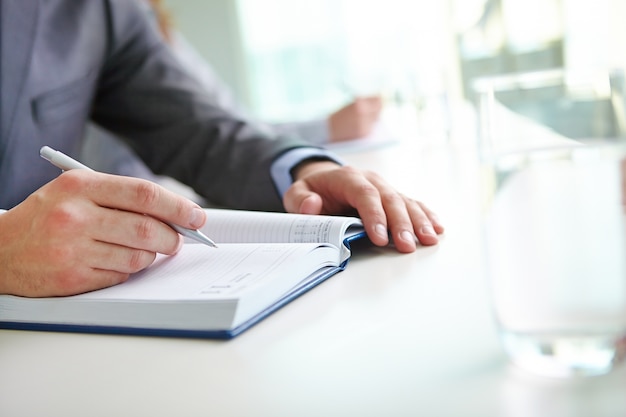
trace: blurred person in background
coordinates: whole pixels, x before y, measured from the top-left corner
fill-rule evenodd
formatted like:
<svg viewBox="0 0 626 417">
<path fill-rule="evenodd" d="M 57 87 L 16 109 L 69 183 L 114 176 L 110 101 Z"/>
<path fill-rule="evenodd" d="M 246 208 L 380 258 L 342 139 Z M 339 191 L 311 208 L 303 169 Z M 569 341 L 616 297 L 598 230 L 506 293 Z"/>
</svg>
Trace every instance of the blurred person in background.
<svg viewBox="0 0 626 417">
<path fill-rule="evenodd" d="M 350 103 L 335 111 L 326 118 L 287 123 L 265 123 L 255 120 L 259 128 L 275 134 L 300 137 L 316 145 L 322 146 L 326 144 L 353 140 L 365 137 L 371 133 L 379 119 L 382 108 L 382 100 L 380 96 L 357 97 Z M 178 60 L 200 82 L 215 105 L 246 119 L 254 120 L 236 99 L 232 91 L 216 73 L 208 61 L 201 57 L 197 51 L 174 26 L 172 15 L 166 10 L 162 0 L 139 0 L 152 20 Z M 173 187 L 184 194 L 186 190 L 167 178 L 159 178 L 138 158 L 130 148 L 112 134 L 91 125 L 82 153 L 82 158 L 86 164 L 99 171 L 149 179 Z M 207 203 L 191 192 L 188 196 L 199 202 Z"/>
</svg>

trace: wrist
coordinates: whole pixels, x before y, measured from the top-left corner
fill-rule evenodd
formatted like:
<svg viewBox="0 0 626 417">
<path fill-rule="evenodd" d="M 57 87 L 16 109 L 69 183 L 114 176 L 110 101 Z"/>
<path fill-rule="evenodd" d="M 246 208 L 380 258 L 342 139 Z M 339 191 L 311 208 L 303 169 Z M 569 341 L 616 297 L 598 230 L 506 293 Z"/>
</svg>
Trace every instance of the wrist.
<svg viewBox="0 0 626 417">
<path fill-rule="evenodd" d="M 308 163 L 312 161 L 333 161 L 338 165 L 342 165 L 342 161 L 335 155 L 326 149 L 313 147 L 300 147 L 289 150 L 278 157 L 272 164 L 270 170 L 270 174 L 280 197 L 283 197 L 296 178 L 301 178 L 301 173 L 299 172 L 295 175 L 296 171 L 300 171 L 296 167 L 304 166 L 303 163 Z"/>
<path fill-rule="evenodd" d="M 336 162 L 326 159 L 321 159 L 316 158 L 312 159 L 305 160 L 296 165 L 291 171 L 291 174 L 294 181 L 296 181 L 305 177 L 314 172 L 318 172 L 324 170 L 329 170 L 336 169 L 341 166 L 341 165 Z"/>
</svg>

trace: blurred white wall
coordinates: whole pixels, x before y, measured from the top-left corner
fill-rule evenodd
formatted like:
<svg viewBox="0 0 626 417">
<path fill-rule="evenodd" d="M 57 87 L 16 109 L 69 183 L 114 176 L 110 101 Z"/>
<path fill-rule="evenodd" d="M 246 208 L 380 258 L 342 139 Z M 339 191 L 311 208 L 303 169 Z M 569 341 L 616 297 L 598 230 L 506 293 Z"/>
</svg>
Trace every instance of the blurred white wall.
<svg viewBox="0 0 626 417">
<path fill-rule="evenodd" d="M 554 66 L 580 67 L 599 66 L 626 66 L 626 54 L 623 42 L 626 38 L 626 2 L 621 0 L 367 0 L 165 0 L 180 30 L 213 65 L 217 72 L 233 89 L 237 97 L 256 115 L 267 120 L 299 119 L 321 115 L 346 101 L 355 93 L 381 92 L 391 99 L 418 101 L 432 96 L 461 97 L 463 90 L 461 82 L 489 72 L 526 70 Z M 479 20 L 487 5 L 499 7 L 490 23 Z"/>
<path fill-rule="evenodd" d="M 242 101 L 249 102 L 249 92 L 247 68 L 244 56 L 237 0 L 165 0 L 164 4 L 173 16 L 173 20 L 175 25 L 193 45 L 201 55 L 209 61 L 223 80 L 227 82 Z"/>
<path fill-rule="evenodd" d="M 267 120 L 303 119 L 324 114 L 349 100 L 354 94 L 382 93 L 396 99 L 413 100 L 423 94 L 440 94 L 443 90 L 460 92 L 457 59 L 453 29 L 451 25 L 448 1 L 433 2 L 426 0 L 166 0 L 166 4 L 172 13 L 179 28 L 184 34 L 213 65 L 222 78 L 230 84 L 239 98 L 258 116 Z"/>
</svg>

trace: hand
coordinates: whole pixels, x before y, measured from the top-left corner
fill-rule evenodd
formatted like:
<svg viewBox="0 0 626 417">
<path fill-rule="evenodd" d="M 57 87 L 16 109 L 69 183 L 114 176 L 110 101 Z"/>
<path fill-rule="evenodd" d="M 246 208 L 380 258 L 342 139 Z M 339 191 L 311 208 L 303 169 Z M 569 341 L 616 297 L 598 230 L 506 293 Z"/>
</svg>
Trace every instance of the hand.
<svg viewBox="0 0 626 417">
<path fill-rule="evenodd" d="M 443 233 L 444 229 L 434 213 L 423 204 L 400 194 L 375 173 L 358 170 L 349 166 L 341 166 L 329 161 L 304 162 L 293 172 L 295 181 L 284 195 L 283 204 L 288 212 L 314 214 L 347 214 L 356 209 L 363 222 L 368 236 L 373 243 L 381 247 L 389 243 L 388 234 L 389 230 L 398 251 L 408 253 L 416 250 L 416 238 L 422 245 L 435 245 L 438 241 L 438 234 Z"/>
<path fill-rule="evenodd" d="M 84 170 L 73 170 L 64 173 L 29 196 L 25 201 L 0 216 L 0 263 L 2 270 L 0 277 L 0 293 L 33 297 L 71 295 L 114 285 L 125 281 L 130 274 L 145 268 L 153 262 L 157 253 L 174 254 L 182 247 L 182 237 L 158 219 L 191 228 L 200 228 L 206 220 L 206 213 L 194 203 L 151 182 L 135 178 L 116 176 Z"/>
<path fill-rule="evenodd" d="M 328 122 L 331 142 L 337 142 L 351 140 L 364 137 L 370 134 L 376 122 L 378 121 L 382 107 L 382 99 L 376 96 L 357 98 L 351 103 L 330 115 Z"/>
</svg>

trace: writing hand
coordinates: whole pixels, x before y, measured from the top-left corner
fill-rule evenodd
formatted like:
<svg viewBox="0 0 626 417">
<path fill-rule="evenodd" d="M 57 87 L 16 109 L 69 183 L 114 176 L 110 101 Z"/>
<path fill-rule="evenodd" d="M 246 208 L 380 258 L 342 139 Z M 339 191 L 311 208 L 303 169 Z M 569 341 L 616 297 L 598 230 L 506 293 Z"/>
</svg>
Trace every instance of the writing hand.
<svg viewBox="0 0 626 417">
<path fill-rule="evenodd" d="M 64 173 L 32 194 L 22 203 L 0 216 L 0 265 L 4 266 L 0 280 L 0 293 L 33 297 L 70 295 L 110 286 L 123 282 L 130 274 L 145 268 L 153 262 L 157 253 L 175 254 L 182 246 L 182 237 L 163 222 L 167 222 L 194 229 L 202 226 L 206 219 L 205 213 L 194 203 L 146 180 L 105 174 L 84 170 L 73 170 Z"/>
<path fill-rule="evenodd" d="M 443 233 L 444 229 L 434 213 L 422 203 L 400 194 L 375 173 L 358 170 L 349 166 L 340 166 L 332 162 L 322 161 L 302 163 L 294 173 L 295 181 L 284 195 L 283 202 L 287 211 L 297 213 L 320 214 L 343 214 L 356 210 L 363 222 L 369 238 L 376 245 L 383 246 L 389 244 L 388 229 L 398 251 L 408 253 L 416 250 L 416 237 L 422 245 L 435 245 L 438 241 L 438 234 Z"/>
</svg>

